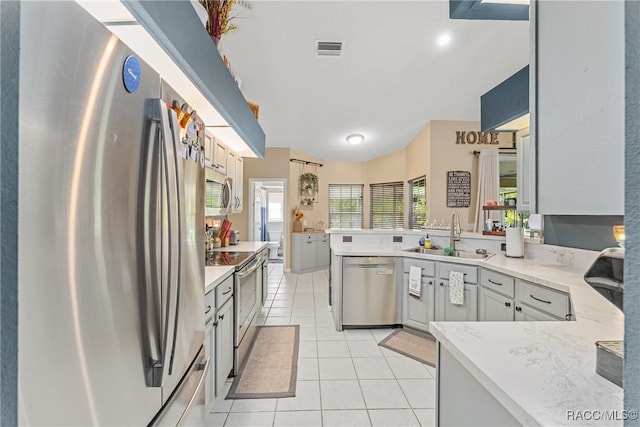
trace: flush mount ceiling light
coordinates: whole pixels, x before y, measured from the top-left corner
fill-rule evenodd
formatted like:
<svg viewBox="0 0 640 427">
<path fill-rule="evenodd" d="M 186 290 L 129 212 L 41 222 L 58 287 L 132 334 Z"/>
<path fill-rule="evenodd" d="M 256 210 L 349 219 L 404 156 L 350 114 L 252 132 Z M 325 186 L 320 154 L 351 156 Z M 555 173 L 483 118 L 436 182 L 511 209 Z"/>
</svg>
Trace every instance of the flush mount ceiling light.
<svg viewBox="0 0 640 427">
<path fill-rule="evenodd" d="M 451 41 L 451 33 L 447 32 L 442 32 L 444 33 L 440 33 L 436 39 L 436 42 L 438 46 L 442 47 L 448 45 Z"/>
<path fill-rule="evenodd" d="M 348 136 L 347 135 L 346 139 L 349 144 L 354 145 L 358 145 L 364 141 L 364 136 L 361 134 L 352 134 Z"/>
</svg>

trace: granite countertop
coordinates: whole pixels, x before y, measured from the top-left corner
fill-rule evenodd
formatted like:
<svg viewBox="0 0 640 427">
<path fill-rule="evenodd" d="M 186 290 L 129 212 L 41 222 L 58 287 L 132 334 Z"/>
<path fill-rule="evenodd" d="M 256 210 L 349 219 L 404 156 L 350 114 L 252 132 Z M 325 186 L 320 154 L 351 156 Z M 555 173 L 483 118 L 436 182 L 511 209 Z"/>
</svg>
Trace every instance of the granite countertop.
<svg viewBox="0 0 640 427">
<path fill-rule="evenodd" d="M 497 400 L 524 425 L 578 425 L 567 416 L 567 411 L 618 411 L 619 417 L 623 408 L 623 389 L 596 374 L 596 350 L 594 342 L 598 340 L 618 340 L 624 337 L 624 315 L 588 285 L 583 278 L 585 268 L 561 263 L 551 259 L 516 259 L 497 254 L 485 260 L 474 260 L 403 252 L 403 244 L 387 245 L 337 245 L 333 247 L 335 254 L 341 256 L 398 256 L 470 264 L 507 274 L 570 294 L 576 320 L 547 322 L 430 322 L 430 331 Z M 594 420 L 580 420 L 579 425 L 621 425 L 621 420 Z"/>
</svg>

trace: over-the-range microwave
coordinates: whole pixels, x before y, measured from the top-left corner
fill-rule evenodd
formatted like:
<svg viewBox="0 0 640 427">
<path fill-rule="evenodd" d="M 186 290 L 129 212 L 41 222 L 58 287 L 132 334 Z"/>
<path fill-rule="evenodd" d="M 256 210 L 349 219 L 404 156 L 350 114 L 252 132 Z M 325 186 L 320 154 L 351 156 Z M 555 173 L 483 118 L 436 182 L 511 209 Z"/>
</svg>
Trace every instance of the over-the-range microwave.
<svg viewBox="0 0 640 427">
<path fill-rule="evenodd" d="M 210 168 L 205 168 L 205 217 L 227 215 L 229 212 L 231 207 L 232 179 Z"/>
</svg>

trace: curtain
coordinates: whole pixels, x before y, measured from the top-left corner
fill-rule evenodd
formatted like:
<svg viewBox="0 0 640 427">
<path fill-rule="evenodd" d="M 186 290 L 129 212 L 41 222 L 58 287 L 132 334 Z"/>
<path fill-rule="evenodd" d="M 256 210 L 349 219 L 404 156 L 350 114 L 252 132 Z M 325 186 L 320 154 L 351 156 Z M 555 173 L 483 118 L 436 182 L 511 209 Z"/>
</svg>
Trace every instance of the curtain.
<svg viewBox="0 0 640 427">
<path fill-rule="evenodd" d="M 268 241 L 268 232 L 267 228 L 268 224 L 267 219 L 267 208 L 263 206 L 263 207 L 260 208 L 261 234 L 260 239 L 262 241 Z"/>
<path fill-rule="evenodd" d="M 482 232 L 484 226 L 485 214 L 481 206 L 485 205 L 487 200 L 498 200 L 499 190 L 499 158 L 497 149 L 485 149 L 480 150 L 478 170 L 478 187 L 476 205 L 475 225 L 474 232 Z M 496 211 L 489 211 L 489 218 L 496 219 L 497 215 Z"/>
</svg>

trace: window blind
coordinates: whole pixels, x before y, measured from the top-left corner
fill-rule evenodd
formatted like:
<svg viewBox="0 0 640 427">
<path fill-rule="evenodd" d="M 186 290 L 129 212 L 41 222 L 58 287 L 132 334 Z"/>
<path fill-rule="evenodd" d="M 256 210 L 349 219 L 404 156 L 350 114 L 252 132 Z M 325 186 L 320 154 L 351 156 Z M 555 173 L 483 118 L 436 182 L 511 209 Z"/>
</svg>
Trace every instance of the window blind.
<svg viewBox="0 0 640 427">
<path fill-rule="evenodd" d="M 394 182 L 390 183 L 370 184 L 371 195 L 370 202 L 370 225 L 372 229 L 395 229 L 402 228 L 404 223 L 404 186 L 403 182 Z"/>
<path fill-rule="evenodd" d="M 329 210 L 328 214 L 329 228 L 336 229 L 344 229 L 363 228 L 363 201 L 364 185 L 336 184 L 329 184 Z"/>
<path fill-rule="evenodd" d="M 426 218 L 426 177 L 423 176 L 418 178 L 408 181 L 409 185 L 408 224 L 408 228 L 418 230 L 425 224 Z"/>
</svg>

